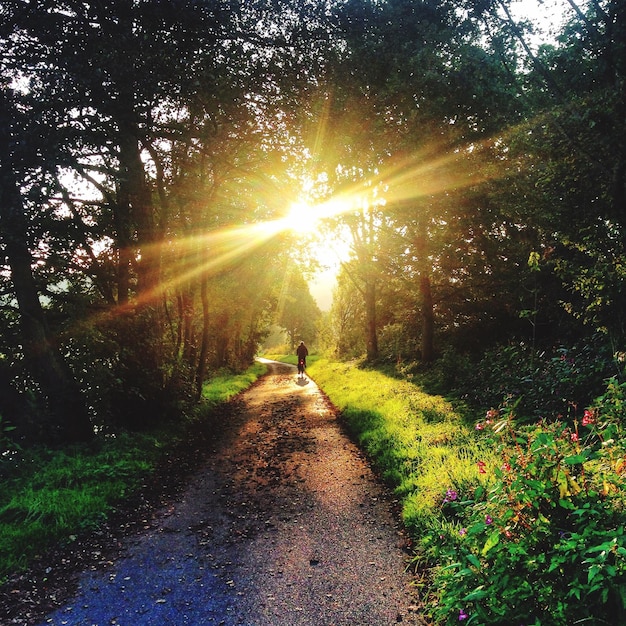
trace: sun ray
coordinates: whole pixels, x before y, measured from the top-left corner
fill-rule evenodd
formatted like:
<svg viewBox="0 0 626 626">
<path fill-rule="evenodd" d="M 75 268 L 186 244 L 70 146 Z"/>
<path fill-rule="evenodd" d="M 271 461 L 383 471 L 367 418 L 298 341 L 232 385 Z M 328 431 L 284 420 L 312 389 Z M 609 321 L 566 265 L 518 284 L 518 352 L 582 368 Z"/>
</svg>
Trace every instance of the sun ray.
<svg viewBox="0 0 626 626">
<path fill-rule="evenodd" d="M 499 175 L 496 168 L 485 169 L 478 167 L 473 170 L 467 165 L 481 150 L 490 148 L 498 139 L 492 138 L 445 153 L 434 143 L 420 151 L 395 160 L 371 176 L 363 179 L 322 201 L 314 201 L 303 191 L 303 197 L 285 205 L 285 215 L 273 219 L 228 227 L 183 239 L 176 239 L 156 245 L 166 251 L 164 278 L 152 293 L 143 293 L 128 306 L 132 307 L 151 301 L 197 277 L 218 274 L 281 234 L 290 231 L 301 234 L 317 232 L 324 220 L 359 210 L 377 200 L 383 211 L 385 206 L 400 201 L 404 202 L 479 184 Z M 314 252 L 325 266 L 338 268 L 346 259 L 347 251 L 338 249 L 329 238 L 325 238 Z M 144 248 L 141 253 L 149 255 L 151 250 Z M 344 241 L 340 247 L 348 249 Z"/>
</svg>

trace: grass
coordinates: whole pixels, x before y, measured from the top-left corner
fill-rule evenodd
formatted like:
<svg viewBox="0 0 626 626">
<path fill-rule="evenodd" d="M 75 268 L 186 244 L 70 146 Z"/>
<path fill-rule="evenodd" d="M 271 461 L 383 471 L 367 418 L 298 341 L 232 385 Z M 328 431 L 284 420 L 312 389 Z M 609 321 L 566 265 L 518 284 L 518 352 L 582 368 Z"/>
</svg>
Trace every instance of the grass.
<svg viewBox="0 0 626 626">
<path fill-rule="evenodd" d="M 308 367 L 308 372 L 339 409 L 351 433 L 359 443 L 383 478 L 394 490 L 402 504 L 403 521 L 411 535 L 416 536 L 425 528 L 437 523 L 443 497 L 448 489 L 460 490 L 469 484 L 480 484 L 484 481 L 477 464 L 479 460 L 488 464 L 498 462 L 492 451 L 482 446 L 474 431 L 448 401 L 441 397 L 424 393 L 415 384 L 400 380 L 375 370 L 362 368 L 357 362 L 337 363 L 319 358 Z"/>
<path fill-rule="evenodd" d="M 62 450 L 51 451 L 44 448 L 30 450 L 10 469 L 11 479 L 3 481 L 0 490 L 0 580 L 9 573 L 25 567 L 35 554 L 56 541 L 69 541 L 79 532 L 95 525 L 104 518 L 118 501 L 136 489 L 141 477 L 153 467 L 160 452 L 160 442 L 154 438 L 144 435 L 132 435 L 98 442 L 95 446 L 76 446 Z"/>
<path fill-rule="evenodd" d="M 266 372 L 267 367 L 260 363 L 254 363 L 249 369 L 238 375 L 234 376 L 230 373 L 226 372 L 213 378 L 203 386 L 202 399 L 203 397 L 203 408 L 207 407 L 211 408 L 223 403 L 227 402 L 254 383 L 260 376 Z"/>
<path fill-rule="evenodd" d="M 274 360 L 286 363 L 297 366 L 298 360 L 297 355 L 293 354 L 264 354 L 263 357 L 270 360 Z M 307 368 L 316 362 L 320 357 L 319 355 L 311 354 L 306 358 L 307 364 Z"/>
<path fill-rule="evenodd" d="M 99 439 L 93 444 L 57 450 L 42 448 L 33 449 L 0 461 L 0 582 L 13 572 L 23 570 L 36 555 L 57 542 L 72 542 L 81 531 L 95 527 L 105 519 L 120 501 L 132 495 L 169 447 L 184 436 L 183 426 L 179 423 L 152 433 L 121 434 L 107 439 Z M 211 411 L 251 385 L 267 369 L 261 364 L 256 364 L 240 375 L 224 374 L 205 384 L 203 391 L 203 402 L 195 417 L 201 419 L 205 411 Z"/>
</svg>

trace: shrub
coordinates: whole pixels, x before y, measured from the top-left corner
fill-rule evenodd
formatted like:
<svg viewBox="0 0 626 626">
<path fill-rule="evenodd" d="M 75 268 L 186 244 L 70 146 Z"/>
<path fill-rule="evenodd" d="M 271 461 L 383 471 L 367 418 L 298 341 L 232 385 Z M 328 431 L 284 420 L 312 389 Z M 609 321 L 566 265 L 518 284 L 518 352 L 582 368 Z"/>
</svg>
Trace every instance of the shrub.
<svg viewBox="0 0 626 626">
<path fill-rule="evenodd" d="M 513 407 L 505 408 L 502 413 L 490 410 L 487 421 L 478 425 L 478 430 L 499 449 L 502 461 L 498 467 L 480 465 L 479 470 L 491 478 L 486 487 L 479 486 L 466 494 L 452 484 L 442 496 L 442 526 L 423 540 L 422 545 L 439 564 L 433 571 L 432 591 L 434 599 L 433 617 L 441 624 L 459 624 L 561 626 L 574 623 L 614 624 L 626 622 L 626 546 L 623 481 L 626 470 L 626 443 L 622 438 L 622 426 L 626 404 L 626 387 L 612 380 L 603 396 L 577 420 L 569 424 L 557 420 L 536 425 L 515 427 Z"/>
<path fill-rule="evenodd" d="M 607 377 L 615 371 L 613 358 L 607 350 L 603 339 L 598 338 L 570 348 L 559 346 L 538 353 L 530 346 L 522 343 L 498 347 L 490 350 L 476 363 L 451 351 L 444 352 L 437 365 L 439 380 L 445 388 L 475 407 L 498 406 L 506 397 L 519 400 L 519 415 L 534 421 L 546 416 L 554 417 L 566 414 L 572 405 L 584 406 L 590 403 L 601 391 Z"/>
</svg>

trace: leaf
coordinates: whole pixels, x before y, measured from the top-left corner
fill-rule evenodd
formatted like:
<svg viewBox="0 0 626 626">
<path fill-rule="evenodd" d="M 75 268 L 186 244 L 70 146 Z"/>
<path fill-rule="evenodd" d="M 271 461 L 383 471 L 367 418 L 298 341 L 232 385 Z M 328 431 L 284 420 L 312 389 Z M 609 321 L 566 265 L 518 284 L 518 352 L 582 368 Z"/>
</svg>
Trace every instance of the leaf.
<svg viewBox="0 0 626 626">
<path fill-rule="evenodd" d="M 481 564 L 480 561 L 477 556 L 471 553 L 467 555 L 467 557 L 468 561 L 477 568 L 481 568 Z"/>
<path fill-rule="evenodd" d="M 568 480 L 569 488 L 572 494 L 575 495 L 579 494 L 582 490 L 581 488 L 573 477 L 569 476 L 568 475 Z"/>
<path fill-rule="evenodd" d="M 595 577 L 599 574 L 601 570 L 601 566 L 597 565 L 594 565 L 590 567 L 588 571 L 588 575 L 587 584 L 590 584 Z"/>
<path fill-rule="evenodd" d="M 496 531 L 492 532 L 490 536 L 488 537 L 482 550 L 482 555 L 484 556 L 494 547 L 499 543 L 500 539 L 500 532 L 496 530 Z"/>
<path fill-rule="evenodd" d="M 569 456 L 564 458 L 564 462 L 569 465 L 582 464 L 587 460 L 585 455 L 578 454 L 576 455 Z"/>
<path fill-rule="evenodd" d="M 567 476 L 564 472 L 559 472 L 557 477 L 557 481 L 559 490 L 559 494 L 560 500 L 564 500 L 566 497 L 571 495 L 568 484 Z"/>
<path fill-rule="evenodd" d="M 489 595 L 489 592 L 485 590 L 481 587 L 478 588 L 466 595 L 463 599 L 466 602 L 477 600 L 479 600 Z"/>
</svg>

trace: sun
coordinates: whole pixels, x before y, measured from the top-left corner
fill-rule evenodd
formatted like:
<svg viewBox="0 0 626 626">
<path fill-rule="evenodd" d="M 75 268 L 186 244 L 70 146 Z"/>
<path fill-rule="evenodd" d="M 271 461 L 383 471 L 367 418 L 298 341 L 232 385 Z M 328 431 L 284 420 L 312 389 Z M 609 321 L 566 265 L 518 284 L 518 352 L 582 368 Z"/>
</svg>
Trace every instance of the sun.
<svg viewBox="0 0 626 626">
<path fill-rule="evenodd" d="M 283 219 L 285 229 L 298 233 L 311 234 L 315 234 L 318 230 L 321 217 L 318 207 L 304 200 L 299 200 L 291 204 L 286 215 Z"/>
<path fill-rule="evenodd" d="M 304 199 L 300 199 L 289 205 L 286 215 L 280 221 L 283 230 L 288 230 L 301 238 L 312 258 L 316 260 L 318 264 L 317 276 L 313 280 L 327 285 L 333 282 L 340 270 L 342 264 L 350 257 L 350 245 L 347 237 L 342 236 L 340 226 L 324 230 L 323 225 L 324 219 L 337 216 L 350 210 L 350 205 L 335 199 L 320 203 L 311 202 Z"/>
</svg>

